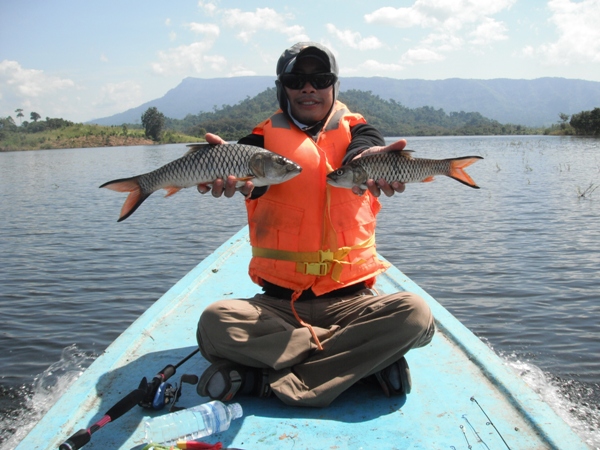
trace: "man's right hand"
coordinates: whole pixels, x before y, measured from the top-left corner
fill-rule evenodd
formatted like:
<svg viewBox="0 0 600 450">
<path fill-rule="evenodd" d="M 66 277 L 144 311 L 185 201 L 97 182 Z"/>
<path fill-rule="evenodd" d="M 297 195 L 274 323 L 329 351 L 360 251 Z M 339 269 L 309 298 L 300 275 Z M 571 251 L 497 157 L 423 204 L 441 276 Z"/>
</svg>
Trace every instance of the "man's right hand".
<svg viewBox="0 0 600 450">
<path fill-rule="evenodd" d="M 214 197 L 218 198 L 225 194 L 225 197 L 229 198 L 233 196 L 237 190 L 247 197 L 251 193 L 254 187 L 253 183 L 251 181 L 247 181 L 244 185 L 239 188 L 236 188 L 237 181 L 235 177 L 230 175 L 226 181 L 220 178 L 215 180 L 212 184 L 199 184 L 197 187 L 198 193 L 205 194 L 210 191 Z M 220 145 L 227 144 L 227 142 L 217 135 L 210 133 L 205 134 L 205 139 L 209 144 L 216 145 Z"/>
</svg>

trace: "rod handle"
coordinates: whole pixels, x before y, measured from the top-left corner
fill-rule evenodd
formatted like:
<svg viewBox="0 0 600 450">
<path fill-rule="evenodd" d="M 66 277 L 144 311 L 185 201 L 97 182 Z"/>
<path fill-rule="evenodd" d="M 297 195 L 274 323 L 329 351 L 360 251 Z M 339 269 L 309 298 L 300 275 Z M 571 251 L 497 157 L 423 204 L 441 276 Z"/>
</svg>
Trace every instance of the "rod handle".
<svg viewBox="0 0 600 450">
<path fill-rule="evenodd" d="M 91 433 L 85 429 L 81 429 L 70 437 L 69 439 L 59 446 L 59 450 L 78 450 L 90 441 L 91 437 Z"/>
</svg>

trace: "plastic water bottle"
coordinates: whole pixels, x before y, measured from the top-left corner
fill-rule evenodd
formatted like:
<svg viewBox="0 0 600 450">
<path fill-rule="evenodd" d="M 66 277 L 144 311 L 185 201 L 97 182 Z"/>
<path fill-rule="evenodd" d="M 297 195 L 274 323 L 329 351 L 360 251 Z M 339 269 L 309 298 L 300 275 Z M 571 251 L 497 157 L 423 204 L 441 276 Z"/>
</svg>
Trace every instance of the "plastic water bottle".
<svg viewBox="0 0 600 450">
<path fill-rule="evenodd" d="M 212 401 L 197 406 L 149 419 L 145 423 L 145 436 L 146 442 L 151 442 L 170 445 L 175 444 L 178 439 L 193 440 L 227 430 L 230 426 L 232 420 L 242 417 L 243 411 L 241 405 L 237 403 L 226 405 L 219 401 Z"/>
</svg>

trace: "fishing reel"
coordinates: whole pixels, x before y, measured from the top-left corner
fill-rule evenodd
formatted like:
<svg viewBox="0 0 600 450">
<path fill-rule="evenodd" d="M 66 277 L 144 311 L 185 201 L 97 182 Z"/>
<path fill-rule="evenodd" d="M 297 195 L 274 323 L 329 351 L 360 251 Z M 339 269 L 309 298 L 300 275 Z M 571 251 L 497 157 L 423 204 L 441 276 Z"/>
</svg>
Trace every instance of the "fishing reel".
<svg viewBox="0 0 600 450">
<path fill-rule="evenodd" d="M 175 395 L 175 391 L 170 383 L 163 381 L 158 376 L 153 378 L 149 384 L 145 376 L 140 382 L 139 389 L 145 391 L 145 394 L 143 398 L 139 403 L 140 406 L 147 409 L 154 409 L 159 410 L 172 401 Z"/>
<path fill-rule="evenodd" d="M 167 381 L 163 381 L 162 374 L 157 374 L 149 384 L 145 376 L 139 385 L 139 389 L 145 390 L 146 393 L 143 399 L 139 403 L 140 406 L 147 409 L 161 410 L 167 405 L 171 404 L 170 411 L 176 411 L 183 408 L 174 406 L 181 396 L 182 390 L 182 384 L 186 383 L 194 385 L 198 383 L 198 376 L 185 374 L 181 376 L 180 383 L 173 385 Z"/>
<path fill-rule="evenodd" d="M 182 393 L 177 388 L 177 383 L 174 388 L 174 386 L 167 382 L 162 382 L 159 386 L 154 397 L 152 404 L 152 409 L 159 410 L 163 409 L 167 405 L 175 399 L 176 402 L 177 398 L 177 393 Z"/>
</svg>

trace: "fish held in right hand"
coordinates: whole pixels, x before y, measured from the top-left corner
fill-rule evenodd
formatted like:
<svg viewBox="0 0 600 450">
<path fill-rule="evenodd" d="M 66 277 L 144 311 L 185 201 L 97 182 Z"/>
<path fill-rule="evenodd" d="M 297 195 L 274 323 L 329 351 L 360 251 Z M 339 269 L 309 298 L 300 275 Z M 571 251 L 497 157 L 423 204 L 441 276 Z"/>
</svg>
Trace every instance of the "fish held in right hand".
<svg viewBox="0 0 600 450">
<path fill-rule="evenodd" d="M 163 189 L 167 191 L 166 197 L 172 195 L 184 188 L 212 183 L 217 179 L 226 179 L 230 175 L 236 177 L 238 186 L 243 186 L 247 181 L 251 181 L 256 186 L 264 186 L 282 183 L 300 174 L 302 168 L 291 160 L 262 148 L 248 145 L 236 144 L 213 145 L 207 144 L 190 145 L 190 149 L 184 156 L 165 165 L 151 172 L 133 177 L 113 180 L 99 186 L 119 192 L 130 192 L 121 210 L 119 222 L 129 217 L 156 190 Z"/>
</svg>

